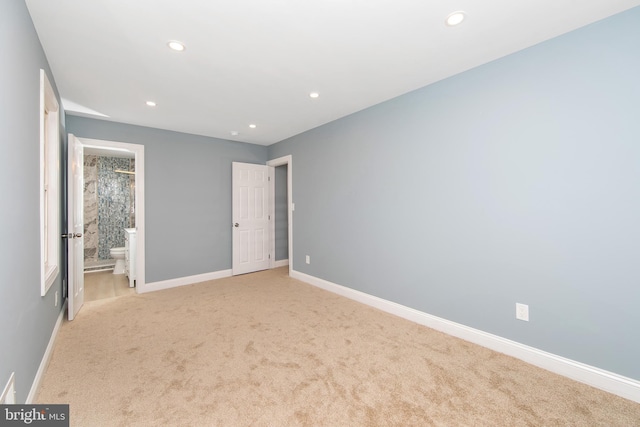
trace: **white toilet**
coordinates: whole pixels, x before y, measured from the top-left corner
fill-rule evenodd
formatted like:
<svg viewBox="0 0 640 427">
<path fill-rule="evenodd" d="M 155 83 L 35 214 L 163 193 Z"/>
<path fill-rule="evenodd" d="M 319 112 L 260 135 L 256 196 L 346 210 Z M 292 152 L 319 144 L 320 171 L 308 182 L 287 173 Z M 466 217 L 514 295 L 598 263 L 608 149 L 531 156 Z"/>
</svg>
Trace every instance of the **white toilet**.
<svg viewBox="0 0 640 427">
<path fill-rule="evenodd" d="M 125 247 L 116 247 L 110 249 L 110 254 L 111 258 L 115 259 L 116 261 L 113 272 L 113 274 L 125 274 Z"/>
</svg>

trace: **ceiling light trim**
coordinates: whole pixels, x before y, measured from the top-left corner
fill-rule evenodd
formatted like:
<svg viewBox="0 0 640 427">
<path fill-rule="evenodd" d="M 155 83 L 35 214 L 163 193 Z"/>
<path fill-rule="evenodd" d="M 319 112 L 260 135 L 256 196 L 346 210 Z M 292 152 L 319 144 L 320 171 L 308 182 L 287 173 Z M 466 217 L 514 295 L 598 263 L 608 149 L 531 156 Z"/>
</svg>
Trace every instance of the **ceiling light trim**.
<svg viewBox="0 0 640 427">
<path fill-rule="evenodd" d="M 450 27 L 458 26 L 459 25 L 466 19 L 466 13 L 463 11 L 455 11 L 448 15 L 445 21 L 445 24 Z"/>
<path fill-rule="evenodd" d="M 170 40 L 167 42 L 167 46 L 172 50 L 179 52 L 186 50 L 186 46 L 182 42 L 175 40 Z"/>
</svg>

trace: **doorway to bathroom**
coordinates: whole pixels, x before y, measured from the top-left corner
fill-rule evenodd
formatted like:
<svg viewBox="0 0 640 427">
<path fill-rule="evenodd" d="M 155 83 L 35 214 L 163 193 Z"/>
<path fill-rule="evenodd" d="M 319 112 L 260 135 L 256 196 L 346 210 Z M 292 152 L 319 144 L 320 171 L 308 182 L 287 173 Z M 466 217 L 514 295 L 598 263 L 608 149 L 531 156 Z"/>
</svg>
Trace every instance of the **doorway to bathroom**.
<svg viewBox="0 0 640 427">
<path fill-rule="evenodd" d="M 69 297 L 76 302 L 71 304 L 77 311 L 84 301 L 101 299 L 134 293 L 144 286 L 144 170 L 144 149 L 142 145 L 75 137 L 74 142 L 80 147 L 82 158 L 73 163 L 79 170 L 78 175 L 82 177 L 82 184 L 73 194 L 74 201 L 82 212 L 82 244 L 75 256 L 74 274 L 69 275 Z"/>
<path fill-rule="evenodd" d="M 136 225 L 135 196 L 135 153 L 123 151 L 112 151 L 104 148 L 92 147 L 86 147 L 84 151 L 84 189 L 83 194 L 84 224 L 84 269 L 85 273 L 109 270 L 117 274 L 124 274 L 124 263 L 119 261 L 124 256 L 125 236 L 124 230 L 135 229 Z"/>
</svg>

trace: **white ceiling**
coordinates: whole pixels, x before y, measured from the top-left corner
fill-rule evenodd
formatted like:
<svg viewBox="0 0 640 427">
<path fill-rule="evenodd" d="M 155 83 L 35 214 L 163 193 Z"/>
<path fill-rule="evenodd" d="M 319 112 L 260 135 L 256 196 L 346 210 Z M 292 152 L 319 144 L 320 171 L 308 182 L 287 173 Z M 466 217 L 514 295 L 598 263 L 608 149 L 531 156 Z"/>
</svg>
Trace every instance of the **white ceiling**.
<svg viewBox="0 0 640 427">
<path fill-rule="evenodd" d="M 26 0 L 66 109 L 72 114 L 257 144 L 268 145 L 368 107 L 638 5 L 638 0 L 333 0 Z M 445 17 L 455 10 L 464 10 L 468 18 L 458 27 L 445 26 Z M 166 46 L 169 40 L 181 40 L 188 48 L 179 54 Z M 157 102 L 156 108 L 144 105 L 147 99 Z M 315 100 L 308 96 L 313 90 L 321 95 Z"/>
</svg>

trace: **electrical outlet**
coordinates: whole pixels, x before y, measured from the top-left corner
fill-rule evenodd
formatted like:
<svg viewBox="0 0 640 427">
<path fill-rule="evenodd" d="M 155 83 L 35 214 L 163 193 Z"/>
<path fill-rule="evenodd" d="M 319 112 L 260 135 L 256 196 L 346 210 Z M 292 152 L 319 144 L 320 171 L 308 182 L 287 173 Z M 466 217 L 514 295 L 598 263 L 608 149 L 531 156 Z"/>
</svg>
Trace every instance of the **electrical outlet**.
<svg viewBox="0 0 640 427">
<path fill-rule="evenodd" d="M 55 294 L 55 299 L 54 297 L 55 301 L 54 304 L 56 308 L 58 306 L 59 298 L 59 291 L 56 291 Z"/>
<path fill-rule="evenodd" d="M 310 264 L 310 256 L 308 255 L 306 255 L 306 264 Z"/>
<path fill-rule="evenodd" d="M 529 321 L 529 306 L 525 304 L 517 303 L 516 304 L 516 319 L 517 319 L 525 321 Z"/>
</svg>

